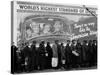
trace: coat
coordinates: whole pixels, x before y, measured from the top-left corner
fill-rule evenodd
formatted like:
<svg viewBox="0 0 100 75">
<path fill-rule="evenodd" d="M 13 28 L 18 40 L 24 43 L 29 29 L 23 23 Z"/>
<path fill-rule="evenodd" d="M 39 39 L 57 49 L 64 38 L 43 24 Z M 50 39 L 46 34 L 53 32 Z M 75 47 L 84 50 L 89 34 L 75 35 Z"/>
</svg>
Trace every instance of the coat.
<svg viewBox="0 0 100 75">
<path fill-rule="evenodd" d="M 58 57 L 58 49 L 56 44 L 53 44 L 52 48 L 53 50 L 53 57 L 59 58 Z"/>
<path fill-rule="evenodd" d="M 71 47 L 67 44 L 65 48 L 65 52 L 66 64 L 69 63 L 71 63 L 71 59 L 72 61 L 71 56 L 72 56 Z"/>
</svg>

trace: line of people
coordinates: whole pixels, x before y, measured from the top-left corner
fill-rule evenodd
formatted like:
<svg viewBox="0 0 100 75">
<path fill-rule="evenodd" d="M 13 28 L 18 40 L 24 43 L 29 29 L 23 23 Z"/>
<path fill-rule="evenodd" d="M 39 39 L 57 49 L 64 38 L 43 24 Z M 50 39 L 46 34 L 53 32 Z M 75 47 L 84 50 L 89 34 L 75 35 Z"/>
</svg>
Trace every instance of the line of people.
<svg viewBox="0 0 100 75">
<path fill-rule="evenodd" d="M 11 65 L 11 71 L 12 73 L 17 72 L 30 72 L 36 70 L 53 69 L 67 69 L 76 68 L 87 67 L 85 68 L 95 66 L 97 65 L 97 41 L 95 40 L 88 40 L 90 41 L 84 40 L 83 42 L 79 42 L 79 40 L 75 41 L 77 40 L 71 40 L 73 41 L 67 40 L 66 46 L 64 46 L 64 43 L 60 43 L 60 45 L 58 40 L 55 40 L 52 46 L 51 47 L 50 42 L 47 42 L 46 48 L 45 45 L 45 41 L 41 41 L 41 44 L 40 42 L 38 49 L 36 46 L 37 42 L 35 41 L 33 41 L 31 47 L 28 42 L 24 44 L 22 44 L 22 47 L 18 48 L 14 45 L 11 46 L 11 54 L 12 54 L 11 58 L 12 56 L 11 60 L 12 58 Z M 51 60 L 54 58 L 58 59 L 56 60 L 57 64 L 55 68 L 52 64 L 52 62 L 55 62 Z"/>
</svg>

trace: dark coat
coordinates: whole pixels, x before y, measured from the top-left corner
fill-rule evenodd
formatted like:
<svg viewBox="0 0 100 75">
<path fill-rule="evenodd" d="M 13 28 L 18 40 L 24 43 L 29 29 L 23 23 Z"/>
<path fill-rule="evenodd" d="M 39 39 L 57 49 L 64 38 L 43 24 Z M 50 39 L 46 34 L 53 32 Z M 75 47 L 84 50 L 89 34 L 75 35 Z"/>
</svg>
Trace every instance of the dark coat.
<svg viewBox="0 0 100 75">
<path fill-rule="evenodd" d="M 77 43 L 76 48 L 78 55 L 79 53 L 78 59 L 78 63 L 81 63 L 82 61 L 82 45 L 79 43 Z"/>
<path fill-rule="evenodd" d="M 51 68 L 51 64 L 53 55 L 52 49 L 50 45 L 47 45 L 46 47 L 46 51 L 48 52 L 45 52 L 49 55 L 46 57 L 46 61 L 45 68 Z"/>
<path fill-rule="evenodd" d="M 31 45 L 31 50 L 32 54 L 31 52 L 32 56 L 36 56 L 36 52 L 37 54 L 36 50 L 37 52 L 36 47 L 35 45 Z"/>
<path fill-rule="evenodd" d="M 88 46 L 85 44 L 83 44 L 82 47 L 82 60 L 83 62 L 87 62 L 88 60 Z"/>
<path fill-rule="evenodd" d="M 14 58 L 15 61 L 17 56 L 17 52 L 16 52 L 18 48 L 16 46 L 13 45 L 11 46 L 11 57 Z M 13 59 L 12 60 L 13 60 Z"/>
<path fill-rule="evenodd" d="M 53 54 L 52 49 L 50 45 L 47 45 L 46 48 L 46 50 L 48 54 L 48 58 L 52 58 Z"/>
<path fill-rule="evenodd" d="M 45 61 L 46 63 L 45 58 L 45 53 L 46 49 L 45 51 L 45 46 L 41 44 L 40 45 L 38 49 L 38 64 L 40 68 L 40 69 L 44 69 L 45 67 Z"/>
<path fill-rule="evenodd" d="M 68 43 L 65 48 L 65 52 L 66 64 L 69 63 L 71 63 L 71 55 L 72 55 L 70 46 L 69 45 Z"/>
<path fill-rule="evenodd" d="M 17 52 L 16 52 L 18 48 L 16 46 L 12 45 L 11 48 L 11 73 L 13 73 L 17 71 Z"/>
<path fill-rule="evenodd" d="M 62 63 L 61 56 L 61 47 L 58 43 L 57 45 L 57 49 L 58 55 L 58 68 L 60 68 Z"/>
<path fill-rule="evenodd" d="M 77 56 L 73 53 L 73 51 L 77 52 L 77 50 L 76 45 L 72 44 L 71 47 L 72 54 L 71 58 L 72 60 L 72 64 L 75 64 L 73 65 L 77 64 L 77 60 L 78 60 Z"/>
<path fill-rule="evenodd" d="M 94 63 L 97 63 L 97 45 L 93 44 L 92 46 L 93 50 L 93 59 Z"/>
<path fill-rule="evenodd" d="M 31 51 L 29 47 L 27 46 L 23 49 L 24 57 L 31 57 Z"/>
<path fill-rule="evenodd" d="M 41 44 L 38 49 L 39 55 L 41 56 L 45 56 L 45 50 L 46 52 L 45 47 L 45 46 Z"/>
</svg>

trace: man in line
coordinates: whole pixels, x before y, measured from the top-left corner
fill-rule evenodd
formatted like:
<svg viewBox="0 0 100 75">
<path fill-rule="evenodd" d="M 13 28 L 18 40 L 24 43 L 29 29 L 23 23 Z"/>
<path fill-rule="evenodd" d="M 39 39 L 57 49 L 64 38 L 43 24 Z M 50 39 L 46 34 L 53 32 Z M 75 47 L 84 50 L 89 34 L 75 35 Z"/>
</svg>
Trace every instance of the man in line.
<svg viewBox="0 0 100 75">
<path fill-rule="evenodd" d="M 65 67 L 64 68 L 65 64 L 65 48 L 62 42 L 60 46 L 61 46 L 61 68 L 64 69 Z"/>
<path fill-rule="evenodd" d="M 33 41 L 31 47 L 31 70 L 35 70 L 37 68 L 36 65 L 36 58 L 37 54 L 36 49 L 36 41 Z"/>
<path fill-rule="evenodd" d="M 18 48 L 14 45 L 14 41 L 11 47 L 11 73 L 14 74 L 17 70 L 17 62 L 16 64 L 17 60 L 17 53 L 16 52 Z"/>
<path fill-rule="evenodd" d="M 70 44 L 70 40 L 67 40 L 67 43 L 65 49 L 65 59 L 66 57 L 65 66 L 66 70 L 67 69 L 71 68 L 72 62 L 72 58 L 71 60 L 72 54 Z"/>
<path fill-rule="evenodd" d="M 44 47 L 45 42 L 43 41 L 41 41 L 41 42 L 38 49 L 39 57 L 38 65 L 40 69 L 40 70 L 44 70 L 45 68 L 45 45 Z"/>
<path fill-rule="evenodd" d="M 53 67 L 51 66 L 52 58 L 53 54 L 52 49 L 50 45 L 50 42 L 47 42 L 46 50 L 47 52 L 47 66 L 46 64 L 47 68 L 51 69 L 49 68 Z"/>
<path fill-rule="evenodd" d="M 31 66 L 31 48 L 29 47 L 29 43 L 28 42 L 24 44 L 27 46 L 24 47 L 23 52 L 25 59 L 25 71 L 27 72 L 31 70 L 30 68 Z"/>
<path fill-rule="evenodd" d="M 53 60 L 52 58 L 52 67 L 55 69 L 57 69 L 58 65 L 58 47 L 57 49 L 58 45 L 57 47 L 58 43 L 58 39 L 57 41 L 56 39 L 52 47 L 53 51 L 53 58 L 56 59 L 56 61 L 55 59 L 56 65 Z"/>
</svg>

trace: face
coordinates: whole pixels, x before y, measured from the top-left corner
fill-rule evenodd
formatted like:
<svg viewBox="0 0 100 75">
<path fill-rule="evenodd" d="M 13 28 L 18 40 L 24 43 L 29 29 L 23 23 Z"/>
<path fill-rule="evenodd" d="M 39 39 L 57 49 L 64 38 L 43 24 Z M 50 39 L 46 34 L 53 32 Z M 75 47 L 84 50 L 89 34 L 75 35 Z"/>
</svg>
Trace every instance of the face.
<svg viewBox="0 0 100 75">
<path fill-rule="evenodd" d="M 36 41 L 32 41 L 34 42 L 31 44 L 36 45 Z"/>
<path fill-rule="evenodd" d="M 92 40 L 89 40 L 88 44 L 92 45 Z"/>
<path fill-rule="evenodd" d="M 76 41 L 74 40 L 71 42 L 74 44 L 76 44 Z"/>
<path fill-rule="evenodd" d="M 55 43 L 58 44 L 58 40 L 56 40 Z"/>
<path fill-rule="evenodd" d="M 29 43 L 26 43 L 26 46 L 29 46 Z"/>
<path fill-rule="evenodd" d="M 79 39 L 78 41 L 77 39 L 77 43 L 80 43 Z"/>
<path fill-rule="evenodd" d="M 87 43 L 86 39 L 84 42 L 83 40 L 83 44 L 87 44 Z"/>
<path fill-rule="evenodd" d="M 69 41 L 68 39 L 67 44 L 70 44 L 70 40 Z"/>
<path fill-rule="evenodd" d="M 41 44 L 44 45 L 45 43 L 46 42 L 42 41 Z"/>
</svg>

